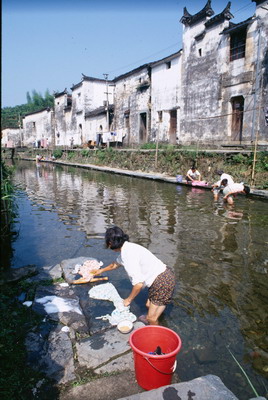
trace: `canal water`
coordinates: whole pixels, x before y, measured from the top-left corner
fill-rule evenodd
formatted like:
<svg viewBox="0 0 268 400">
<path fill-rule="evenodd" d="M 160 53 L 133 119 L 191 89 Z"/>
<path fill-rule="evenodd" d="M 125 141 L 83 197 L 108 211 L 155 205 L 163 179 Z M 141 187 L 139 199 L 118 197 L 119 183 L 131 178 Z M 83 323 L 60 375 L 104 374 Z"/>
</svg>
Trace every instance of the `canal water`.
<svg viewBox="0 0 268 400">
<path fill-rule="evenodd" d="M 18 214 L 14 227 L 18 235 L 14 237 L 11 265 L 15 269 L 32 263 L 38 266 L 54 265 L 65 259 L 83 256 L 96 258 L 106 265 L 115 260 L 117 254 L 104 248 L 104 233 L 109 226 L 118 225 L 130 236 L 130 240 L 144 246 L 175 270 L 177 283 L 173 304 L 167 308 L 161 323 L 177 332 L 183 341 L 182 349 L 178 356 L 177 372 L 181 381 L 190 380 L 203 375 L 212 374 L 219 376 L 227 387 L 241 400 L 254 397 L 254 393 L 245 375 L 233 357 L 238 361 L 259 395 L 266 395 L 268 390 L 267 378 L 268 372 L 267 346 L 268 252 L 268 201 L 240 196 L 232 207 L 224 205 L 221 200 L 214 202 L 211 191 L 79 168 L 23 161 L 17 164 L 14 181 L 18 186 L 17 196 Z M 107 274 L 121 296 L 125 298 L 132 287 L 124 271 L 120 268 Z M 131 307 L 137 315 L 145 312 L 146 289 L 135 300 Z"/>
</svg>

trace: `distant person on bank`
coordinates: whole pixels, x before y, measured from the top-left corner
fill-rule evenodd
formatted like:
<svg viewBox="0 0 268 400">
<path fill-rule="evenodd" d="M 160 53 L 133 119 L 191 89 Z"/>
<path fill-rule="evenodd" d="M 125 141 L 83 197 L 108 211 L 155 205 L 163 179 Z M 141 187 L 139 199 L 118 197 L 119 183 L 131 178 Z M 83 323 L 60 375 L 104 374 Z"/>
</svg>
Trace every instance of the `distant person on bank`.
<svg viewBox="0 0 268 400">
<path fill-rule="evenodd" d="M 235 198 L 237 194 L 244 194 L 248 195 L 250 192 L 250 188 L 242 183 L 238 183 L 228 184 L 228 183 L 227 179 L 223 179 L 221 182 L 221 186 L 223 186 L 224 187 L 223 192 L 224 198 L 223 196 L 224 201 L 231 205 L 234 203 L 234 196 Z"/>
<path fill-rule="evenodd" d="M 194 166 L 190 168 L 187 173 L 186 177 L 186 181 L 188 182 L 197 181 L 201 181 L 201 175 L 199 171 L 194 167 Z"/>
<path fill-rule="evenodd" d="M 147 249 L 140 245 L 129 242 L 129 236 L 123 232 L 121 228 L 115 226 L 106 230 L 105 241 L 107 247 L 120 254 L 116 261 L 105 267 L 94 271 L 94 276 L 101 274 L 107 271 L 113 270 L 123 265 L 133 285 L 131 292 L 123 302 L 125 307 L 129 306 L 134 299 L 139 294 L 143 287 L 149 287 L 148 298 L 146 305 L 148 309 L 147 315 L 140 316 L 139 319 L 146 324 L 155 325 L 159 325 L 159 317 L 164 311 L 166 307 L 171 301 L 175 285 L 175 276 L 173 271 Z"/>
<path fill-rule="evenodd" d="M 214 200 L 218 200 L 220 192 L 222 191 L 224 187 L 221 184 L 221 182 L 225 179 L 227 179 L 227 185 L 234 184 L 234 181 L 232 176 L 228 174 L 223 172 L 222 170 L 219 170 L 215 172 L 219 175 L 220 175 L 220 179 L 212 185 L 212 191 L 214 196 Z"/>
</svg>

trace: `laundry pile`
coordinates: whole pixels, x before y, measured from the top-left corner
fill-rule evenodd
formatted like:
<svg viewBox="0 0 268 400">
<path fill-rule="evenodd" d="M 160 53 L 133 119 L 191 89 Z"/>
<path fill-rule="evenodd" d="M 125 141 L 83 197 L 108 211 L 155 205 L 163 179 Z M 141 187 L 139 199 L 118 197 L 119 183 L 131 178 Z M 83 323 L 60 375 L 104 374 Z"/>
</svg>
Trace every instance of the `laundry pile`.
<svg viewBox="0 0 268 400">
<path fill-rule="evenodd" d="M 103 264 L 102 262 L 98 262 L 98 261 L 94 259 L 90 259 L 85 261 L 82 265 L 80 264 L 76 264 L 74 269 L 72 273 L 75 275 L 78 274 L 82 277 L 78 279 L 73 281 L 72 283 L 75 284 L 85 283 L 98 281 L 101 280 L 109 280 L 107 279 L 109 278 L 105 277 L 94 278 L 94 271 L 98 270 Z"/>
<path fill-rule="evenodd" d="M 94 287 L 90 289 L 88 293 L 91 298 L 102 300 L 107 300 L 113 302 L 115 309 L 111 314 L 107 314 L 96 318 L 97 319 L 108 320 L 111 325 L 117 325 L 120 321 L 125 320 L 129 320 L 133 322 L 137 319 L 135 315 L 129 311 L 129 307 L 124 307 L 123 300 L 120 296 L 113 284 L 109 283 L 105 283 Z"/>
</svg>

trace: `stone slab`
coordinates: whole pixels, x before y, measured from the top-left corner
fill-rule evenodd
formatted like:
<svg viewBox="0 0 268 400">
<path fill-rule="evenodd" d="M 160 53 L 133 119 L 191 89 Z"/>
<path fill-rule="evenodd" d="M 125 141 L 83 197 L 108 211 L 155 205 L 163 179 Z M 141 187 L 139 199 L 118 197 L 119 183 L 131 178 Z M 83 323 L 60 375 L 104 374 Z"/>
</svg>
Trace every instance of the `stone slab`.
<svg viewBox="0 0 268 400">
<path fill-rule="evenodd" d="M 14 269 L 10 268 L 6 270 L 1 271 L 0 276 L 0 285 L 4 285 L 6 283 L 16 282 L 31 276 L 38 274 L 38 270 L 36 266 L 34 265 L 28 265 L 23 267 Z"/>
<path fill-rule="evenodd" d="M 63 260 L 61 263 L 61 267 L 63 272 L 63 276 L 67 283 L 68 282 L 70 284 L 75 280 L 80 278 L 82 276 L 79 274 L 74 274 L 74 271 L 75 267 L 77 264 L 82 265 L 85 261 L 90 260 L 96 260 L 95 258 L 87 257 L 77 257 L 79 258 L 69 259 Z"/>
<path fill-rule="evenodd" d="M 27 356 L 28 364 L 35 369 L 44 372 L 46 376 L 54 380 L 58 384 L 66 383 L 75 379 L 73 353 L 72 344 L 69 333 L 62 331 L 62 324 L 54 325 L 46 323 L 39 327 L 39 330 L 35 332 L 31 332 L 26 336 L 25 344 L 27 351 Z"/>
<path fill-rule="evenodd" d="M 195 379 L 191 381 L 173 384 L 149 391 L 143 390 L 138 384 L 135 379 L 135 375 L 133 371 L 128 371 L 115 376 L 104 377 L 82 385 L 70 389 L 60 394 L 59 400 L 147 400 L 232 400 L 238 400 L 236 396 L 225 387 L 220 378 L 214 375 L 209 375 Z"/>
<path fill-rule="evenodd" d="M 160 388 L 137 394 L 129 396 L 122 397 L 118 400 L 165 400 L 180 400 L 228 400 L 239 400 L 223 383 L 220 378 L 214 375 L 208 375 L 206 376 L 197 378 L 193 380 L 186 382 L 178 383 L 166 386 Z"/>
<path fill-rule="evenodd" d="M 129 353 L 119 357 L 104 365 L 99 368 L 95 369 L 94 372 L 98 374 L 112 373 L 126 371 L 128 370 L 133 371 L 135 370 L 134 365 L 133 355 L 132 351 Z"/>
<path fill-rule="evenodd" d="M 36 291 L 35 298 L 33 304 L 33 310 L 38 313 L 45 316 L 51 320 L 60 322 L 64 325 L 66 325 L 72 329 L 76 332 L 83 336 L 89 335 L 89 328 L 80 306 L 79 299 L 76 295 L 74 291 L 71 287 L 63 287 L 59 285 L 52 285 L 48 286 L 39 286 Z M 62 303 L 68 305 L 69 311 L 61 311 L 61 308 L 58 308 L 58 311 L 50 313 L 47 310 L 46 304 L 39 303 L 39 301 L 47 297 L 51 297 L 53 296 L 58 297 Z M 57 309 L 57 306 L 54 307 Z"/>
<path fill-rule="evenodd" d="M 83 385 L 74 387 L 60 393 L 59 400 L 116 400 L 121 397 L 127 395 L 135 394 L 144 391 L 137 383 L 135 379 L 135 375 L 134 372 L 128 371 L 115 376 L 103 377 L 92 381 Z"/>
<path fill-rule="evenodd" d="M 81 342 L 76 344 L 77 355 L 77 359 L 80 366 L 89 368 L 96 369 L 104 364 L 112 361 L 125 353 L 131 349 L 131 348 L 128 342 L 130 334 L 123 334 L 118 331 L 116 327 L 108 330 L 104 332 L 99 333 L 89 338 L 81 340 Z M 144 326 L 141 322 L 134 322 L 134 329 L 138 329 L 139 327 Z M 114 366 L 117 371 L 119 360 Z"/>
<path fill-rule="evenodd" d="M 50 266 L 45 266 L 41 268 L 38 269 L 38 275 L 35 276 L 28 279 L 28 281 L 33 282 L 38 282 L 46 280 L 56 280 L 61 278 L 62 276 L 62 269 L 60 264 L 56 264 L 58 265 Z"/>
</svg>

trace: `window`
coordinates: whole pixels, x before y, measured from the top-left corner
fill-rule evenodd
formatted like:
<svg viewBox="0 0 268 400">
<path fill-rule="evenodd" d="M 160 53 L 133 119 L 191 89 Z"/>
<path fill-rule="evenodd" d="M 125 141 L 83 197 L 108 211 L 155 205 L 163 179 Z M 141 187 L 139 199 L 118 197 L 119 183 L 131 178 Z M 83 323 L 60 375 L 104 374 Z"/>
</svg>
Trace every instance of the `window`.
<svg viewBox="0 0 268 400">
<path fill-rule="evenodd" d="M 246 42 L 246 30 L 243 30 L 232 34 L 230 38 L 230 61 L 233 61 L 240 58 L 244 58 L 245 56 Z"/>
<path fill-rule="evenodd" d="M 171 61 L 167 62 L 166 63 L 166 68 L 169 69 L 171 68 Z"/>
<path fill-rule="evenodd" d="M 125 128 L 129 128 L 130 124 L 129 123 L 129 114 L 125 114 Z"/>
<path fill-rule="evenodd" d="M 162 122 L 163 112 L 162 111 L 158 111 L 158 122 Z"/>
<path fill-rule="evenodd" d="M 199 53 L 200 58 L 202 55 L 202 49 L 200 48 L 198 51 Z"/>
</svg>

